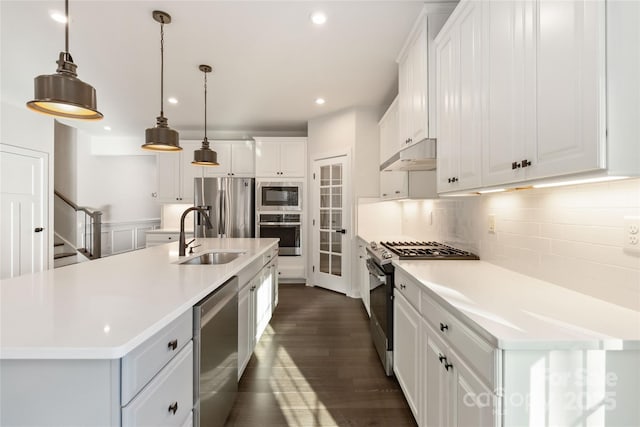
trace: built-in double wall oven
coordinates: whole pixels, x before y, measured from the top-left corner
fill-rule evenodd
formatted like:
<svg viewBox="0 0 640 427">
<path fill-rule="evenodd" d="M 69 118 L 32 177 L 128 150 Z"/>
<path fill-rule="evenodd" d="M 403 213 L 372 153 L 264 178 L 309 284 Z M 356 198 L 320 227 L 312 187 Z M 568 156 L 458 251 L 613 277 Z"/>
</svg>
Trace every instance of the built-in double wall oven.
<svg viewBox="0 0 640 427">
<path fill-rule="evenodd" d="M 304 186 L 303 182 L 272 182 L 258 181 L 256 185 L 257 217 L 257 225 L 258 237 L 267 238 L 279 238 L 279 256 L 302 256 L 302 241 L 303 190 Z"/>
<path fill-rule="evenodd" d="M 279 238 L 279 256 L 298 256 L 302 255 L 301 238 L 301 213 L 259 213 L 258 224 L 258 237 L 267 238 Z"/>
</svg>

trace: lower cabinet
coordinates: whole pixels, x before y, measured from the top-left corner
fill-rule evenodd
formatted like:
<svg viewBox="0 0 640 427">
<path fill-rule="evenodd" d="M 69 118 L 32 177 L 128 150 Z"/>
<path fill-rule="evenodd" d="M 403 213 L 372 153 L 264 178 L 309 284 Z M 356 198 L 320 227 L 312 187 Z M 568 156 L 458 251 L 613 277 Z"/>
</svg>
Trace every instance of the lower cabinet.
<svg viewBox="0 0 640 427">
<path fill-rule="evenodd" d="M 368 315 L 370 316 L 370 286 L 368 269 L 366 263 L 367 257 L 366 248 L 366 244 L 363 240 L 359 238 L 357 252 L 358 256 L 357 261 L 357 282 L 359 287 L 361 298 Z"/>
<path fill-rule="evenodd" d="M 406 399 L 416 419 L 419 419 L 419 404 L 420 400 L 419 391 L 420 382 L 419 371 L 420 349 L 419 343 L 420 333 L 420 314 L 407 300 L 400 292 L 395 292 L 394 299 L 394 358 L 393 362 L 394 366 L 394 372 L 403 391 Z"/>
<path fill-rule="evenodd" d="M 238 301 L 238 379 L 240 379 L 250 359 L 255 347 L 268 325 L 278 300 L 278 261 L 277 248 L 262 259 L 267 262 L 258 273 L 243 285 L 240 285 Z"/>
<path fill-rule="evenodd" d="M 422 385 L 422 403 L 420 425 L 425 426 L 494 426 L 496 422 L 494 415 L 494 405 L 497 401 L 491 390 L 481 382 L 473 372 L 424 320 L 421 320 L 421 364 L 420 381 Z"/>
</svg>

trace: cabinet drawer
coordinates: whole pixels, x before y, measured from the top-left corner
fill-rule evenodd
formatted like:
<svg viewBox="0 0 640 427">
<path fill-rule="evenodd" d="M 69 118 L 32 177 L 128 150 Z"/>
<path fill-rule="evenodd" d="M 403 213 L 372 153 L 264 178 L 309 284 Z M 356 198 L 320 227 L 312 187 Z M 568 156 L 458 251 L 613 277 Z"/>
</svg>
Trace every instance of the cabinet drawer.
<svg viewBox="0 0 640 427">
<path fill-rule="evenodd" d="M 191 413 L 193 405 L 193 345 L 191 340 L 179 353 L 126 407 L 122 408 L 122 427 L 137 426 L 175 426 L 180 427 L 184 425 Z"/>
<path fill-rule="evenodd" d="M 161 369 L 165 365 L 192 339 L 192 324 L 193 318 L 192 311 L 189 310 L 125 356 L 121 362 L 122 389 L 121 406 L 126 405 Z"/>
<path fill-rule="evenodd" d="M 152 231 L 146 234 L 146 246 L 150 247 L 172 242 L 179 240 L 179 233 L 155 233 Z M 185 235 L 187 239 L 193 238 L 193 232 L 186 232 Z"/>
<path fill-rule="evenodd" d="M 396 269 L 394 279 L 395 291 L 399 291 L 406 299 L 416 310 L 420 311 L 420 299 L 421 289 L 422 285 L 418 283 L 413 279 L 406 274 Z"/>
<path fill-rule="evenodd" d="M 451 347 L 463 358 L 465 362 L 471 365 L 488 385 L 492 387 L 495 385 L 495 367 L 496 349 L 485 340 L 466 326 L 435 301 L 423 291 L 421 298 L 422 315 L 446 342 Z"/>
</svg>

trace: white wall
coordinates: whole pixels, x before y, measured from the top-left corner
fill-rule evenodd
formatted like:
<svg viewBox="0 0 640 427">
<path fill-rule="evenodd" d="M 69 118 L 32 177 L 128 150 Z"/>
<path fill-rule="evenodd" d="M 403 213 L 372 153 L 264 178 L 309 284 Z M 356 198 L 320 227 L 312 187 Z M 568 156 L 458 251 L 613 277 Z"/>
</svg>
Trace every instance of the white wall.
<svg viewBox="0 0 640 427">
<path fill-rule="evenodd" d="M 91 138 L 82 132 L 78 132 L 77 156 L 78 160 L 78 204 L 103 211 L 103 222 L 124 222 L 160 218 L 160 205 L 152 195 L 156 190 L 156 157 L 144 155 L 118 156 L 99 156 L 91 154 Z"/>
<path fill-rule="evenodd" d="M 433 200 L 377 203 L 366 208 L 370 211 L 377 205 L 396 204 L 401 213 L 401 234 L 419 239 L 441 241 L 469 249 L 478 254 L 482 260 L 635 310 L 640 310 L 640 257 L 624 250 L 624 216 L 640 216 L 640 178 L 623 181 L 556 188 L 529 190 L 491 194 L 468 198 L 444 198 Z M 496 215 L 496 233 L 488 233 L 488 214 Z"/>
</svg>

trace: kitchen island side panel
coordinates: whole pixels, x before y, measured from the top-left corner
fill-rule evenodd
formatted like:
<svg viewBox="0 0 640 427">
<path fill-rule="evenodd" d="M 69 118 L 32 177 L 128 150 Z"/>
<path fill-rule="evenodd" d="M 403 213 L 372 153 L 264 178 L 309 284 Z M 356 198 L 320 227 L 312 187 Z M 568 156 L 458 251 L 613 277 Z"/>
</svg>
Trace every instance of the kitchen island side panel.
<svg viewBox="0 0 640 427">
<path fill-rule="evenodd" d="M 76 426 L 120 426 L 120 360 L 56 360 L 46 359 L 44 360 L 0 360 L 0 426 L 38 426 L 51 425 L 53 419 L 55 424 L 67 427 Z"/>
</svg>

